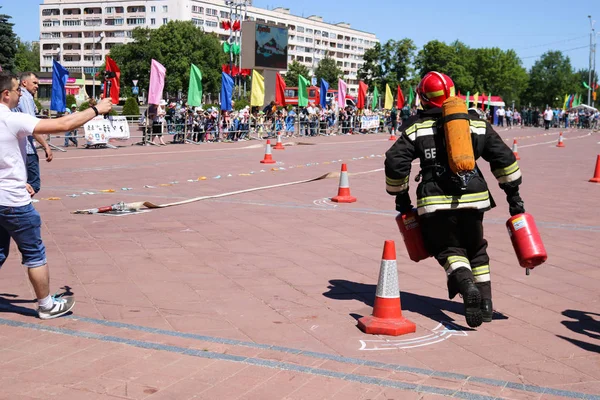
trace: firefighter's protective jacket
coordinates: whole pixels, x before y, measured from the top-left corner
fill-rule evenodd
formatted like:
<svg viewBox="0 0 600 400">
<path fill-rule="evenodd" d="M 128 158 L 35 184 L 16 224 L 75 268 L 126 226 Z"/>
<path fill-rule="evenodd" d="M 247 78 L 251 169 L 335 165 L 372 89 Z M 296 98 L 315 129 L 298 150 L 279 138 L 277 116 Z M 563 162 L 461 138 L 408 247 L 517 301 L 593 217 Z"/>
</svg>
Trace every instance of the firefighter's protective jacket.
<svg viewBox="0 0 600 400">
<path fill-rule="evenodd" d="M 445 143 L 441 107 L 428 110 L 422 111 L 406 120 L 399 129 L 399 138 L 387 152 L 385 161 L 386 191 L 391 195 L 399 195 L 408 193 L 411 164 L 417 157 L 420 161 L 420 182 L 417 188 L 417 208 L 420 216 L 437 211 L 468 208 L 484 211 L 489 210 L 493 205 L 486 181 L 479 170 L 465 186 L 457 184 L 457 176 L 450 170 Z M 502 189 L 518 187 L 522 179 L 520 170 L 513 152 L 487 122 L 470 113 L 469 122 L 475 160 L 481 157 L 490 164 L 492 172 Z"/>
</svg>

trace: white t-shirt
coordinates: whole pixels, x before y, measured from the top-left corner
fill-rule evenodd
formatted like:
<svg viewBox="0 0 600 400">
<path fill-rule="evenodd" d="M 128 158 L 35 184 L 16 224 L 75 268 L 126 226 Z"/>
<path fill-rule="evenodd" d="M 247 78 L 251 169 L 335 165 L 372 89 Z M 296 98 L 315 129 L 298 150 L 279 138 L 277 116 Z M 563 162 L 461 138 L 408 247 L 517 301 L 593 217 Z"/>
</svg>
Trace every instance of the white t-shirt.
<svg viewBox="0 0 600 400">
<path fill-rule="evenodd" d="M 27 191 L 26 186 L 27 181 L 26 158 L 27 157 L 26 148 L 27 136 L 31 136 L 40 119 L 24 113 L 13 113 L 5 104 L 0 104 L 0 206 L 17 207 L 25 206 L 31 202 L 31 197 Z"/>
</svg>

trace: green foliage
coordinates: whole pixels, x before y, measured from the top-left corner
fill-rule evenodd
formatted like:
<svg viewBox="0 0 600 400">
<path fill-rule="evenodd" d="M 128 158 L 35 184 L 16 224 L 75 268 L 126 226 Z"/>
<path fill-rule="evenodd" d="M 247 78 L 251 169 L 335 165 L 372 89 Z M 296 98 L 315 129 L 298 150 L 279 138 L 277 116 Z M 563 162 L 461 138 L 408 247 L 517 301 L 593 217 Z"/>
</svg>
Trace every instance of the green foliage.
<svg viewBox="0 0 600 400">
<path fill-rule="evenodd" d="M 298 76 L 301 75 L 308 79 L 309 79 L 309 69 L 295 60 L 288 64 L 288 69 L 284 77 L 285 82 L 286 86 L 293 87 L 298 87 Z"/>
<path fill-rule="evenodd" d="M 148 88 L 151 60 L 154 59 L 161 63 L 167 70 L 165 81 L 165 92 L 176 93 L 180 90 L 187 92 L 189 81 L 189 71 L 192 63 L 198 66 L 202 72 L 204 93 L 209 93 L 216 95 L 220 90 L 221 66 L 226 60 L 226 56 L 221 50 L 218 37 L 214 34 L 205 33 L 190 21 L 171 21 L 157 29 L 139 28 L 134 29 L 132 33 L 133 42 L 111 48 L 110 55 L 120 67 L 122 87 L 132 86 L 132 80 L 137 79 L 139 88 Z"/>
<path fill-rule="evenodd" d="M 66 109 L 67 107 L 70 111 L 71 105 L 76 104 L 76 97 L 70 94 L 66 96 Z"/>
<path fill-rule="evenodd" d="M 17 52 L 17 38 L 13 31 L 14 24 L 9 22 L 12 17 L 4 14 L 0 14 L 0 66 L 2 66 L 3 70 L 15 72 L 15 56 Z"/>
<path fill-rule="evenodd" d="M 83 111 L 89 108 L 90 108 L 89 102 L 84 102 L 79 106 L 78 111 Z"/>
<path fill-rule="evenodd" d="M 30 71 L 35 72 L 40 70 L 40 54 L 39 43 L 24 42 L 17 38 L 17 51 L 15 55 L 15 72 L 23 72 Z"/>
<path fill-rule="evenodd" d="M 323 79 L 330 84 L 331 89 L 337 89 L 338 85 L 338 78 L 343 77 L 343 72 L 337 65 L 335 60 L 327 56 L 319 62 L 318 66 L 315 70 L 315 75 L 317 79 L 318 84 L 320 84 L 320 80 Z"/>
<path fill-rule="evenodd" d="M 236 100 L 235 100 L 233 108 L 235 109 L 233 110 L 240 110 L 250 105 L 250 102 L 248 98 L 241 98 Z"/>
<path fill-rule="evenodd" d="M 122 109 L 122 113 L 121 114 L 125 116 L 136 116 L 140 115 L 140 111 L 138 103 L 136 98 L 130 97 L 128 97 Z"/>
<path fill-rule="evenodd" d="M 38 111 L 38 113 L 42 113 L 41 112 L 43 108 L 42 104 L 36 99 L 34 99 L 34 102 Z"/>
<path fill-rule="evenodd" d="M 576 79 L 579 78 L 573 72 L 569 57 L 565 56 L 559 51 L 550 51 L 541 56 L 540 60 L 536 61 L 530 70 L 529 81 L 525 94 L 525 100 L 534 106 L 545 107 L 546 105 L 555 106 L 559 106 L 564 100 L 565 93 L 576 93 L 577 89 Z"/>
<path fill-rule="evenodd" d="M 372 48 L 366 50 L 363 57 L 364 64 L 358 71 L 358 79 L 364 81 L 370 88 L 373 84 L 373 82 L 379 81 L 383 75 L 382 61 L 383 55 L 380 43 L 376 43 Z"/>
</svg>

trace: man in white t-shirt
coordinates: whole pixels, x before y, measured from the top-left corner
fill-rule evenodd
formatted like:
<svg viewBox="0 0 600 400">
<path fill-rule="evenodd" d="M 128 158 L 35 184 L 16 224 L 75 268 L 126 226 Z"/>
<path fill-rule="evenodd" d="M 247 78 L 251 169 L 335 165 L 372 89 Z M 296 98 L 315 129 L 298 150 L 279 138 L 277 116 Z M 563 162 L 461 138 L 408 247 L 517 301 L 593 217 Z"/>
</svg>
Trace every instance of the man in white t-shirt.
<svg viewBox="0 0 600 400">
<path fill-rule="evenodd" d="M 106 99 L 99 103 L 97 107 L 56 119 L 39 119 L 26 113 L 14 113 L 10 111 L 17 106 L 22 91 L 16 76 L 5 72 L 0 72 L 0 268 L 4 263 L 9 255 L 10 239 L 13 239 L 22 255 L 22 263 L 28 270 L 28 276 L 36 294 L 38 302 L 38 316 L 42 319 L 56 318 L 69 312 L 74 307 L 74 299 L 70 297 L 55 298 L 49 295 L 49 271 L 46 261 L 45 247 L 41 237 L 41 217 L 32 204 L 31 196 L 35 193 L 27 183 L 26 156 L 27 137 L 32 135 L 37 139 L 42 135 L 70 131 L 80 126 L 100 114 L 108 113 L 112 109 L 111 99 Z"/>
</svg>

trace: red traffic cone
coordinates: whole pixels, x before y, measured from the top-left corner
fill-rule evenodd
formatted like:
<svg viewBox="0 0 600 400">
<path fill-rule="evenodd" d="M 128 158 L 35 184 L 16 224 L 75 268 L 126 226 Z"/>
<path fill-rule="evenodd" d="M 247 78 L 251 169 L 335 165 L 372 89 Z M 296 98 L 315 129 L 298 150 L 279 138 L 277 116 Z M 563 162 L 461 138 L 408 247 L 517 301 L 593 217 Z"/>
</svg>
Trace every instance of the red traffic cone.
<svg viewBox="0 0 600 400">
<path fill-rule="evenodd" d="M 397 138 L 395 134 L 393 133 L 391 133 L 389 139 L 387 140 L 391 141 L 395 141 Z"/>
<path fill-rule="evenodd" d="M 276 161 L 272 159 L 272 155 L 271 148 L 270 140 L 267 140 L 266 144 L 266 148 L 265 152 L 264 159 L 260 161 L 260 163 L 267 164 L 274 164 L 275 162 Z"/>
<path fill-rule="evenodd" d="M 384 247 L 372 316 L 361 317 L 358 321 L 358 327 L 364 332 L 368 334 L 379 334 L 397 336 L 409 333 L 414 333 L 416 330 L 416 325 L 402 316 L 396 257 L 395 242 L 391 240 L 385 240 Z"/>
<path fill-rule="evenodd" d="M 276 144 L 273 148 L 273 149 L 278 150 L 285 150 L 285 148 L 282 143 L 281 136 L 281 134 L 279 133 L 277 133 L 277 140 Z"/>
<path fill-rule="evenodd" d="M 518 150 L 517 139 L 514 139 L 513 144 L 512 150 L 516 158 L 516 160 L 520 160 L 519 153 L 518 155 Z"/>
<path fill-rule="evenodd" d="M 600 183 L 600 155 L 598 155 L 596 164 L 594 177 L 589 180 L 589 182 Z"/>
<path fill-rule="evenodd" d="M 560 132 L 557 146 L 555 147 L 565 147 L 565 145 L 563 141 L 563 134 L 564 133 Z"/>
<path fill-rule="evenodd" d="M 348 178 L 347 169 L 347 164 L 342 164 L 339 184 L 338 195 L 330 199 L 335 202 L 342 203 L 349 203 L 356 202 L 357 199 L 350 194 L 349 182 Z"/>
</svg>

